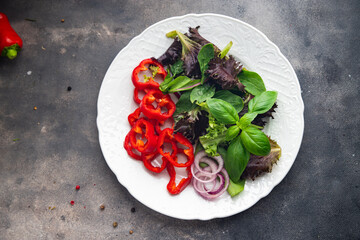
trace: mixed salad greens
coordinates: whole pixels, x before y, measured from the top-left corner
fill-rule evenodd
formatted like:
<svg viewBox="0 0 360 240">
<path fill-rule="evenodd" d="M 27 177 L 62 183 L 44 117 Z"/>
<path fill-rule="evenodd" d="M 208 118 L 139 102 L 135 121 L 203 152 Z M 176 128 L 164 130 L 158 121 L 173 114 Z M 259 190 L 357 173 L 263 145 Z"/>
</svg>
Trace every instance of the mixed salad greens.
<svg viewBox="0 0 360 240">
<path fill-rule="evenodd" d="M 277 143 L 261 131 L 265 125 L 268 118 L 275 112 L 277 96 L 277 91 L 267 91 L 262 78 L 256 73 L 243 68 L 242 64 L 228 53 L 233 43 L 231 42 L 222 50 L 201 36 L 197 28 L 189 28 L 189 33 L 184 34 L 176 30 L 165 35 L 175 40 L 159 59 L 151 58 L 142 60 L 137 67 L 133 70 L 131 79 L 134 86 L 134 101 L 140 106 L 127 117 L 131 128 L 125 138 L 124 147 L 127 152 L 132 158 L 143 162 L 145 168 L 154 173 L 161 173 L 165 168 L 170 177 L 167 189 L 169 193 L 175 195 L 181 193 L 191 182 L 196 192 L 206 199 L 213 199 L 218 197 L 226 191 L 233 197 L 243 191 L 246 179 L 253 179 L 266 172 L 270 172 L 274 163 L 280 158 L 281 150 Z M 179 96 L 175 105 L 169 93 Z M 177 173 L 177 167 L 186 172 L 185 177 Z M 172 119 L 174 123 L 172 127 L 166 127 L 166 122 Z M 138 92 L 143 92 L 144 96 L 140 100 Z M 160 85 L 157 80 L 162 80 Z"/>
<path fill-rule="evenodd" d="M 176 30 L 165 35 L 175 40 L 164 54 L 156 60 L 167 68 L 167 75 L 158 88 L 165 94 L 172 93 L 181 93 L 173 116 L 175 123 L 174 132 L 180 133 L 196 146 L 197 152 L 203 149 L 208 156 L 213 157 L 220 155 L 224 161 L 225 168 L 230 178 L 230 183 L 227 190 L 231 196 L 235 196 L 244 189 L 245 179 L 253 179 L 266 172 L 271 172 L 273 164 L 280 158 L 281 149 L 277 143 L 261 131 L 265 125 L 268 118 L 275 112 L 277 96 L 277 91 L 267 91 L 262 78 L 256 73 L 245 69 L 240 62 L 228 53 L 233 43 L 231 42 L 222 50 L 201 36 L 198 31 L 199 27 L 189 29 L 189 33 L 184 34 Z"/>
</svg>

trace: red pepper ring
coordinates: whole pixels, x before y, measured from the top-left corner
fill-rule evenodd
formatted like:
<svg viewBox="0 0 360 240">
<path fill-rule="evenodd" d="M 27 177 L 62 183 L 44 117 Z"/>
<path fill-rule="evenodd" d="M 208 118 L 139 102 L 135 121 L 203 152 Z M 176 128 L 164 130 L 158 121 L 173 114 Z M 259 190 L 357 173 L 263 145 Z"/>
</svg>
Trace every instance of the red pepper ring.
<svg viewBox="0 0 360 240">
<path fill-rule="evenodd" d="M 162 156 L 168 159 L 173 157 L 176 156 L 178 147 L 177 149 L 176 143 L 177 142 L 173 141 L 173 129 L 167 128 L 160 133 L 158 140 L 157 149 L 157 150 Z M 172 153 L 168 152 L 165 152 L 163 148 L 164 147 L 164 143 L 170 143 L 172 146 Z"/>
<path fill-rule="evenodd" d="M 175 123 L 173 117 L 168 118 L 167 120 L 163 121 L 156 121 L 154 125 L 155 127 L 155 131 L 158 135 L 159 134 L 162 132 L 161 126 L 165 125 L 166 122 L 164 121 L 170 120 L 172 121 L 172 125 L 171 128 L 173 129 L 175 125 Z"/>
<path fill-rule="evenodd" d="M 185 149 L 181 148 L 178 147 L 178 152 L 179 152 L 183 153 L 186 157 L 188 161 L 185 163 L 179 163 L 177 162 L 177 158 L 172 158 L 176 161 L 172 164 L 177 167 L 189 167 L 194 161 L 194 151 L 193 146 L 190 141 L 186 138 L 180 133 L 179 132 L 175 134 L 174 133 L 174 138 L 176 141 L 178 143 L 188 148 Z"/>
<path fill-rule="evenodd" d="M 167 73 L 163 66 L 154 58 L 150 58 L 152 59 L 145 59 L 142 61 L 140 63 L 133 71 L 132 74 L 132 81 L 135 87 L 141 90 L 142 89 L 149 88 L 154 89 L 158 89 L 159 85 L 159 83 L 155 81 L 154 80 L 152 76 L 151 76 L 147 82 L 142 82 L 139 80 L 139 76 L 140 72 L 148 70 L 148 67 L 145 65 L 152 65 L 158 67 L 157 74 L 158 75 L 162 76 L 164 80 L 167 74 Z"/>
<path fill-rule="evenodd" d="M 166 167 L 167 163 L 167 161 L 165 157 L 162 157 L 162 163 L 160 167 L 156 167 L 152 165 L 152 161 L 160 154 L 156 151 L 157 152 L 146 154 L 142 154 L 142 156 L 141 157 L 145 167 L 150 171 L 157 173 L 159 173 L 163 171 Z"/>
<path fill-rule="evenodd" d="M 169 162 L 176 167 L 189 167 L 194 161 L 194 155 L 193 151 L 194 151 L 192 144 L 180 133 L 173 134 L 174 129 L 166 128 L 160 134 L 157 148 L 159 153 L 163 156 L 166 157 Z M 178 160 L 177 154 L 175 155 L 167 153 L 164 152 L 162 147 L 164 142 L 171 142 L 173 149 L 176 149 L 177 153 L 181 153 L 185 155 L 187 159 L 188 160 L 184 163 L 179 163 Z M 186 149 L 178 148 L 177 143 L 183 145 L 188 148 Z"/>
<path fill-rule="evenodd" d="M 170 176 L 170 180 L 168 184 L 167 183 L 167 188 L 170 194 L 176 195 L 183 191 L 191 181 L 192 177 L 192 174 L 189 166 L 186 170 L 187 170 L 188 174 L 187 178 L 182 178 L 178 185 L 176 185 L 176 172 L 174 167 L 169 161 L 168 164 L 166 166 L 168 172 Z"/>
<path fill-rule="evenodd" d="M 135 111 L 128 116 L 128 121 L 131 127 L 132 126 L 136 123 L 135 122 L 140 118 L 141 111 L 140 108 L 137 108 Z"/>
<path fill-rule="evenodd" d="M 170 96 L 166 94 L 167 95 L 163 94 L 160 90 L 150 90 L 143 98 L 140 105 L 140 108 L 144 115 L 151 119 L 155 119 L 160 121 L 164 121 L 172 116 L 175 111 L 176 107 L 175 103 L 172 101 Z M 155 108 L 152 104 L 156 101 L 157 105 Z M 165 108 L 168 110 L 165 112 L 163 112 L 163 108 Z"/>
<path fill-rule="evenodd" d="M 138 96 L 139 92 L 140 91 L 144 91 L 146 95 L 146 93 L 150 90 L 148 89 L 142 89 L 134 88 L 134 93 L 133 98 L 136 103 L 140 104 L 141 102 L 141 101 Z"/>
<path fill-rule="evenodd" d="M 136 121 L 133 127 L 130 131 L 129 135 L 131 147 L 137 150 L 142 153 L 148 153 L 153 152 L 156 148 L 157 142 L 157 138 L 158 138 L 154 133 L 154 126 L 148 121 L 143 118 L 140 118 L 140 119 Z M 137 134 L 141 134 L 142 139 L 138 139 L 137 138 Z M 146 143 L 142 140 L 143 139 L 146 139 Z"/>
<path fill-rule="evenodd" d="M 141 156 L 133 152 L 133 149 L 130 143 L 130 131 L 126 136 L 124 143 L 124 147 L 127 152 L 129 156 L 137 160 L 142 160 Z"/>
</svg>

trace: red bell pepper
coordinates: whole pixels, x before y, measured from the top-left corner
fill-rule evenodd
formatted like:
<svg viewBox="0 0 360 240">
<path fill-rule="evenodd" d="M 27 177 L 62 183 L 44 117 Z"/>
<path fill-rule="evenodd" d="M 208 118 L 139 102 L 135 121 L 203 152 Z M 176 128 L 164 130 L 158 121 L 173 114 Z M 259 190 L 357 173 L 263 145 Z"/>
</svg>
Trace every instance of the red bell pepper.
<svg viewBox="0 0 360 240">
<path fill-rule="evenodd" d="M 152 76 L 147 79 L 147 82 L 146 80 L 142 82 L 139 78 L 140 73 L 149 69 L 151 65 L 152 66 L 155 66 L 157 68 L 156 75 L 160 75 L 164 80 L 167 74 L 167 73 L 163 66 L 154 58 L 149 58 L 151 59 L 146 59 L 140 62 L 140 64 L 133 70 L 132 75 L 132 81 L 135 87 L 135 88 L 142 89 L 148 88 L 149 89 L 158 89 L 159 87 L 159 83 L 154 80 Z"/>
<path fill-rule="evenodd" d="M 150 119 L 155 119 L 161 121 L 163 121 L 171 117 L 175 111 L 176 107 L 175 103 L 172 101 L 170 96 L 166 94 L 167 95 L 163 94 L 160 90 L 150 90 L 143 98 L 141 102 L 140 107 L 141 110 L 144 114 L 146 116 Z M 157 105 L 155 108 L 153 105 L 154 101 L 155 103 L 156 101 Z M 166 111 L 162 110 L 166 109 Z"/>
<path fill-rule="evenodd" d="M 0 13 L 0 52 L 1 56 L 6 56 L 10 59 L 14 59 L 17 55 L 18 51 L 19 52 L 23 45 L 22 39 L 19 36 L 14 30 L 11 26 L 6 15 L 4 13 Z"/>
<path fill-rule="evenodd" d="M 175 123 L 173 117 L 168 118 L 167 120 L 163 121 L 156 121 L 155 125 L 154 123 L 155 128 L 155 132 L 160 135 L 160 134 L 162 131 L 161 126 L 164 126 L 166 123 L 166 121 L 171 121 L 172 123 L 172 127 L 170 128 L 174 128 Z"/>
<path fill-rule="evenodd" d="M 168 172 L 170 176 L 170 180 L 168 184 L 167 183 L 167 188 L 170 194 L 176 195 L 183 191 L 191 181 L 192 177 L 192 173 L 191 172 L 190 167 L 187 167 L 188 176 L 186 178 L 182 178 L 178 185 L 176 185 L 176 172 L 174 167 L 169 161 L 168 164 L 166 166 Z"/>
<path fill-rule="evenodd" d="M 167 161 L 165 157 L 162 157 L 162 163 L 160 167 L 156 167 L 152 165 L 152 161 L 160 154 L 156 151 L 156 152 L 148 154 L 142 154 L 142 160 L 144 164 L 145 167 L 149 170 L 153 172 L 158 173 L 162 172 L 165 168 L 167 164 Z"/>
<path fill-rule="evenodd" d="M 168 159 L 171 158 L 177 154 L 177 149 L 178 149 L 175 141 L 173 141 L 173 129 L 167 128 L 160 133 L 158 140 L 157 147 L 157 151 L 163 156 Z M 172 152 L 165 152 L 164 145 L 166 143 L 170 143 L 172 147 Z"/>
<path fill-rule="evenodd" d="M 139 155 L 133 152 L 134 148 L 133 150 L 131 143 L 130 142 L 130 131 L 126 136 L 124 143 L 124 147 L 127 152 L 129 156 L 137 160 L 142 160 L 141 155 Z"/>
<path fill-rule="evenodd" d="M 186 138 L 180 133 L 179 132 L 175 134 L 174 133 L 174 138 L 178 144 L 179 144 L 186 147 L 184 148 L 182 148 L 178 146 L 178 152 L 182 153 L 186 156 L 187 160 L 187 162 L 185 163 L 178 163 L 177 161 L 177 157 L 172 159 L 175 161 L 173 162 L 172 162 L 174 166 L 179 167 L 189 167 L 194 161 L 194 151 L 193 146 L 190 141 Z"/>
<path fill-rule="evenodd" d="M 140 118 L 141 111 L 140 108 L 137 108 L 135 111 L 128 116 L 128 121 L 131 127 L 132 126 L 136 123 L 135 122 Z"/>
<path fill-rule="evenodd" d="M 148 153 L 152 152 L 156 149 L 157 141 L 157 137 L 154 133 L 154 126 L 148 121 L 143 118 L 140 118 L 140 119 L 136 121 L 129 133 L 130 143 L 132 147 L 133 148 L 142 153 Z M 141 134 L 141 139 L 137 139 L 137 134 Z M 146 140 L 145 144 L 143 140 L 144 139 Z"/>
<path fill-rule="evenodd" d="M 138 96 L 139 92 L 140 91 L 144 91 L 146 95 L 146 93 L 150 90 L 148 89 L 143 89 L 139 90 L 138 88 L 134 88 L 134 93 L 133 98 L 136 103 L 140 104 L 141 102 L 141 101 Z"/>
<path fill-rule="evenodd" d="M 167 159 L 170 163 L 176 167 L 190 167 L 194 160 L 194 155 L 193 151 L 194 151 L 192 144 L 180 133 L 173 134 L 174 129 L 166 128 L 161 133 L 158 139 L 158 143 L 157 148 L 158 152 Z M 171 143 L 172 144 L 173 152 L 176 152 L 176 154 L 171 154 L 167 152 L 164 152 L 164 151 L 163 147 L 165 142 Z M 187 160 L 185 163 L 180 163 L 178 162 L 178 158 L 177 153 L 181 153 L 186 156 Z M 188 147 L 185 149 L 177 147 L 177 143 L 186 147 Z"/>
</svg>

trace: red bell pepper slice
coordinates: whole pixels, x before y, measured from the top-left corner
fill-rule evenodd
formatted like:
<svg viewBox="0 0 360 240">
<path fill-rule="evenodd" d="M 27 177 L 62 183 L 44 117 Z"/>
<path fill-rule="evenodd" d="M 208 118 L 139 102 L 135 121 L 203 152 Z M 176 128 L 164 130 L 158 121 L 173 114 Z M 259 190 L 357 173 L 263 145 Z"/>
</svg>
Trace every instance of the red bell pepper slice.
<svg viewBox="0 0 360 240">
<path fill-rule="evenodd" d="M 189 167 L 194 161 L 194 151 L 193 146 L 190 141 L 186 138 L 180 133 L 176 133 L 175 135 L 174 133 L 174 138 L 176 141 L 178 143 L 186 147 L 187 148 L 182 148 L 178 147 L 178 152 L 182 153 L 186 156 L 187 160 L 187 162 L 185 163 L 178 163 L 177 161 L 177 157 L 173 158 L 174 162 L 172 162 L 174 166 L 179 167 Z"/>
<path fill-rule="evenodd" d="M 143 81 L 145 82 L 140 81 L 139 76 L 142 71 L 144 71 L 148 70 L 150 66 L 154 66 L 158 68 L 156 74 L 161 76 L 164 80 L 167 74 L 167 73 L 163 66 L 154 58 L 149 58 L 151 59 L 145 59 L 142 61 L 140 63 L 133 71 L 132 74 L 132 81 L 135 87 L 139 89 L 139 90 L 147 88 L 152 89 L 158 89 L 159 87 L 159 83 L 155 81 L 154 82 L 153 76 L 149 77 L 148 81 Z"/>
<path fill-rule="evenodd" d="M 129 156 L 137 160 L 142 160 L 141 155 L 139 155 L 133 152 L 133 150 L 132 146 L 130 142 L 130 131 L 126 136 L 124 143 L 124 147 L 127 152 Z"/>
<path fill-rule="evenodd" d="M 173 130 L 174 129 L 166 128 L 160 134 L 158 139 L 157 150 L 161 155 L 168 159 L 169 158 L 171 158 L 177 154 L 177 147 L 175 141 L 173 141 L 173 134 L 172 136 Z M 164 145 L 164 143 L 170 143 L 172 146 L 172 152 L 165 152 Z"/>
<path fill-rule="evenodd" d="M 135 87 L 134 92 L 133 98 L 136 103 L 140 104 L 141 103 L 141 99 L 140 101 L 138 94 L 139 96 L 139 91 L 144 91 L 146 95 L 146 93 L 150 90 L 146 88 L 147 89 L 140 89 L 136 88 Z"/>
<path fill-rule="evenodd" d="M 174 167 L 169 161 L 168 164 L 166 166 L 168 172 L 170 176 L 170 180 L 168 184 L 167 183 L 167 188 L 170 194 L 176 195 L 183 191 L 191 181 L 192 177 L 192 174 L 189 166 L 186 169 L 188 173 L 188 175 L 186 178 L 182 178 L 179 183 L 180 184 L 176 185 L 176 172 Z"/>
<path fill-rule="evenodd" d="M 170 163 L 176 167 L 190 167 L 194 160 L 194 155 L 193 151 L 194 151 L 192 144 L 180 133 L 173 134 L 174 129 L 166 128 L 161 133 L 158 139 L 158 143 L 157 148 L 158 152 L 167 159 Z M 176 151 L 176 154 L 171 154 L 167 152 L 164 152 L 163 148 L 164 142 L 167 142 L 172 144 L 173 152 Z M 185 155 L 187 159 L 188 160 L 184 163 L 179 163 L 177 153 L 181 153 Z M 180 148 L 177 145 L 177 143 L 186 147 L 186 149 Z"/>
<path fill-rule="evenodd" d="M 154 123 L 155 129 L 155 131 L 159 136 L 162 131 L 161 127 L 165 125 L 166 123 L 166 121 L 168 121 L 172 122 L 172 124 L 171 128 L 173 129 L 175 124 L 173 117 L 168 118 L 167 120 L 163 121 L 156 121 L 155 125 Z"/>
<path fill-rule="evenodd" d="M 140 108 L 137 108 L 135 111 L 128 116 L 128 121 L 131 127 L 132 126 L 136 123 L 135 122 L 140 118 L 141 111 Z"/>
<path fill-rule="evenodd" d="M 150 90 L 143 98 L 140 105 L 140 108 L 144 115 L 151 119 L 155 119 L 160 121 L 164 121 L 172 116 L 175 111 L 176 107 L 175 103 L 171 100 L 170 96 L 166 94 L 167 95 L 163 94 L 160 90 Z M 156 101 L 157 105 L 155 108 L 152 104 Z M 165 113 L 163 110 L 165 107 L 167 110 Z"/>
<path fill-rule="evenodd" d="M 154 133 L 154 126 L 148 121 L 143 118 L 139 118 L 141 119 L 137 120 L 130 131 L 129 135 L 131 147 L 137 150 L 142 153 L 148 153 L 152 152 L 156 149 L 157 141 L 157 137 Z M 137 139 L 137 134 L 141 134 L 141 139 Z M 144 143 L 143 139 L 145 139 L 147 143 Z"/>
<path fill-rule="evenodd" d="M 156 151 L 156 152 L 148 154 L 142 154 L 142 157 L 141 157 L 145 167 L 149 170 L 153 172 L 158 173 L 162 172 L 166 167 L 167 163 L 167 161 L 165 157 L 162 157 L 162 163 L 160 167 L 157 167 L 152 165 L 152 161 L 160 154 Z"/>
</svg>

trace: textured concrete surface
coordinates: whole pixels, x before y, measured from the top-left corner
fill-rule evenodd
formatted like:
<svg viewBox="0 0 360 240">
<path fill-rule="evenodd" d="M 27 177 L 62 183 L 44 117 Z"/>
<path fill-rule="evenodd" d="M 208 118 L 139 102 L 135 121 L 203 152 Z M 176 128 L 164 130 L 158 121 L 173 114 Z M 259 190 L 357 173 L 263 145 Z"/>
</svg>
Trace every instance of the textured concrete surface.
<svg viewBox="0 0 360 240">
<path fill-rule="evenodd" d="M 16 60 L 0 59 L 0 239 L 239 239 L 360 239 L 360 191 L 359 187 L 360 125 L 360 63 L 360 4 L 359 0 L 283 1 L 279 0 L 265 1 L 215 1 L 104 1 L 96 0 L 51 1 L 1 0 L 0 11 L 7 14 L 13 26 L 24 40 L 24 48 Z M 153 23 L 168 17 L 191 13 L 213 12 L 228 15 L 247 22 L 262 31 L 277 45 L 292 64 L 298 76 L 302 88 L 305 105 L 305 130 L 302 146 L 294 165 L 288 175 L 269 195 L 247 211 L 228 218 L 208 221 L 183 221 L 164 216 L 144 206 L 136 200 L 119 184 L 103 158 L 99 145 L 96 124 L 96 107 L 98 92 L 104 75 L 113 58 L 131 39 Z M 118 228 L 111 226 L 114 221 L 118 222 Z M 74 191 L 77 184 L 81 186 L 80 191 Z M 101 204 L 105 204 L 105 210 L 98 209 Z M 70 200 L 76 201 L 74 207 L 69 204 Z M 34 22 L 23 20 L 26 18 L 34 19 Z"/>
</svg>

